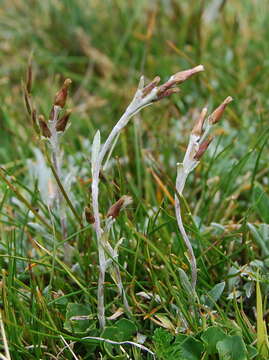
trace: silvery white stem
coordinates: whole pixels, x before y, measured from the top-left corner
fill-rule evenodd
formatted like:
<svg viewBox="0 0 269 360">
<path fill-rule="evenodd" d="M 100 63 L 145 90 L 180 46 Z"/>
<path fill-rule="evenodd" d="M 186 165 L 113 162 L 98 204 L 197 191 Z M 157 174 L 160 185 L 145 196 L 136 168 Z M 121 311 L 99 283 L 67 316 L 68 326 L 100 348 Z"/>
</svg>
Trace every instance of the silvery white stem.
<svg viewBox="0 0 269 360">
<path fill-rule="evenodd" d="M 123 285 L 120 273 L 120 270 L 118 264 L 114 263 L 113 265 L 115 273 L 117 287 L 118 287 L 119 292 L 123 299 L 123 303 L 126 310 L 130 315 L 131 311 L 126 295 Z"/>
<path fill-rule="evenodd" d="M 106 321 L 105 318 L 104 296 L 104 292 L 105 272 L 105 268 L 104 270 L 100 264 L 99 274 L 98 285 L 98 306 L 97 304 L 98 310 L 98 316 L 99 324 L 101 329 L 104 329 Z M 100 260 L 100 251 L 98 248 L 99 252 L 99 262 Z"/>
<path fill-rule="evenodd" d="M 62 180 L 61 161 L 61 155 L 59 139 L 59 135 L 56 128 L 59 115 L 60 111 L 61 111 L 61 107 L 57 106 L 53 106 L 53 118 L 49 121 L 48 125 L 51 132 L 51 136 L 49 139 L 51 145 L 52 157 L 53 164 L 56 172 L 59 179 Z M 66 216 L 65 211 L 63 207 L 63 197 L 60 189 L 57 185 L 56 199 L 57 203 L 57 207 L 60 215 L 60 219 L 63 237 L 65 238 L 67 234 L 66 225 Z M 66 244 L 65 245 L 65 258 L 67 254 Z"/>
<path fill-rule="evenodd" d="M 191 267 L 192 279 L 192 286 L 194 290 L 195 290 L 197 278 L 197 269 L 196 260 L 191 243 L 185 230 L 182 220 L 181 213 L 180 202 L 177 195 L 175 195 L 175 208 L 176 216 L 178 227 L 182 236 L 186 246 L 189 252 L 189 259 Z"/>
<path fill-rule="evenodd" d="M 182 220 L 181 214 L 180 201 L 179 196 L 181 196 L 188 176 L 191 171 L 200 163 L 194 159 L 194 157 L 198 149 L 200 139 L 198 135 L 191 134 L 186 152 L 184 158 L 183 163 L 177 165 L 176 189 L 175 200 L 175 210 L 178 227 L 189 253 L 189 259 L 191 267 L 192 279 L 192 286 L 195 291 L 197 276 L 197 269 L 196 260 L 191 243 L 185 230 Z"/>
<path fill-rule="evenodd" d="M 99 272 L 100 270 L 98 285 L 98 315 L 100 327 L 104 329 L 105 323 L 104 296 L 104 285 L 107 262 L 104 246 L 102 239 L 103 230 L 102 230 L 100 222 L 99 205 L 99 181 L 100 173 L 103 161 L 107 153 L 110 149 L 115 139 L 117 139 L 121 131 L 128 123 L 132 116 L 133 116 L 143 108 L 151 104 L 153 100 L 155 100 L 157 96 L 157 88 L 153 88 L 147 96 L 143 97 L 144 80 L 141 76 L 138 88 L 134 97 L 130 104 L 127 108 L 125 112 L 114 127 L 101 149 L 97 154 L 94 154 L 94 159 L 92 159 L 92 204 L 94 220 L 95 220 L 94 226 L 96 233 L 98 246 L 99 260 Z M 130 312 L 130 310 L 123 287 L 120 272 L 116 265 L 115 270 L 117 275 L 116 278 L 116 283 L 120 292 L 123 297 L 124 305 L 127 311 Z M 93 152 L 97 152 L 98 145 L 94 146 Z M 99 147 L 100 145 L 100 135 L 99 137 Z M 98 141 L 96 140 L 96 145 Z"/>
</svg>

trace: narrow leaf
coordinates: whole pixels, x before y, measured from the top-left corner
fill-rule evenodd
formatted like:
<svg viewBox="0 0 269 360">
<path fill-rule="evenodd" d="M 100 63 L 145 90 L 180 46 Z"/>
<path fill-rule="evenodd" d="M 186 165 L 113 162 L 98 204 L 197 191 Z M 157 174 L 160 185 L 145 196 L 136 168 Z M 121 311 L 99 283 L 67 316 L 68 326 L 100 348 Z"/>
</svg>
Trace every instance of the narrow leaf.
<svg viewBox="0 0 269 360">
<path fill-rule="evenodd" d="M 92 155 L 91 160 L 92 164 L 92 168 L 93 170 L 96 166 L 98 160 L 98 156 L 100 151 L 100 131 L 98 130 L 95 135 L 93 140 L 92 149 Z"/>
</svg>

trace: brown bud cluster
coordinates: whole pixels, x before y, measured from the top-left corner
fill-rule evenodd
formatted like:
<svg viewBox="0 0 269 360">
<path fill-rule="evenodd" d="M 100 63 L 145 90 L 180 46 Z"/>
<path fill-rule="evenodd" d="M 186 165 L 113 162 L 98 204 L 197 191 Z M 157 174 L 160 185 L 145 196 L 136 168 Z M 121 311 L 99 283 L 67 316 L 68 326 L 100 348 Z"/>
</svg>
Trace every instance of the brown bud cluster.
<svg viewBox="0 0 269 360">
<path fill-rule="evenodd" d="M 108 211 L 107 216 L 107 217 L 111 217 L 114 219 L 119 216 L 119 212 L 131 203 L 132 203 L 132 198 L 129 196 L 123 195 L 116 203 L 112 205 Z"/>
<path fill-rule="evenodd" d="M 176 89 L 175 86 L 185 81 L 195 74 L 204 70 L 204 67 L 201 65 L 199 65 L 195 67 L 194 68 L 179 72 L 170 77 L 170 79 L 166 82 L 157 88 L 157 97 L 152 101 L 157 101 L 165 97 L 167 97 L 171 95 L 180 91 L 177 87 Z M 160 82 L 160 78 L 161 77 L 157 76 L 153 79 L 153 81 L 148 84 L 142 91 L 142 97 L 144 97 L 150 93 L 159 83 Z"/>
<path fill-rule="evenodd" d="M 71 79 L 66 79 L 61 89 L 56 93 L 54 101 L 54 105 L 63 108 L 65 105 L 68 94 L 68 89 L 70 86 L 72 82 Z"/>
<path fill-rule="evenodd" d="M 38 118 L 38 120 L 41 132 L 42 135 L 47 138 L 50 138 L 51 136 L 52 135 L 50 130 L 47 124 L 43 115 L 39 115 Z"/>
<path fill-rule="evenodd" d="M 233 100 L 231 96 L 228 96 L 223 102 L 208 118 L 209 123 L 212 125 L 216 124 L 221 118 L 227 105 Z M 192 130 L 192 134 L 200 137 L 201 136 L 203 135 L 203 127 L 207 113 L 207 108 L 204 108 L 201 113 L 194 126 Z M 200 144 L 198 149 L 195 155 L 194 156 L 194 160 L 199 161 L 210 144 L 214 138 L 210 137 L 204 141 Z"/>
</svg>

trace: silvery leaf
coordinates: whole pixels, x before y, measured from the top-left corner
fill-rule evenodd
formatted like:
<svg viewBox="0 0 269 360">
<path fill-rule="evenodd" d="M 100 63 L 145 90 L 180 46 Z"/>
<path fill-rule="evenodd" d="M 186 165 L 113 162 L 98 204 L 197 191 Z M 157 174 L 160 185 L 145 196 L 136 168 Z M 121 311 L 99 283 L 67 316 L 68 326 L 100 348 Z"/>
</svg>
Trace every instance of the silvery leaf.
<svg viewBox="0 0 269 360">
<path fill-rule="evenodd" d="M 94 138 L 92 146 L 92 155 L 91 160 L 92 164 L 92 168 L 93 170 L 96 166 L 98 161 L 98 157 L 100 152 L 100 131 L 98 130 L 95 135 Z"/>
</svg>

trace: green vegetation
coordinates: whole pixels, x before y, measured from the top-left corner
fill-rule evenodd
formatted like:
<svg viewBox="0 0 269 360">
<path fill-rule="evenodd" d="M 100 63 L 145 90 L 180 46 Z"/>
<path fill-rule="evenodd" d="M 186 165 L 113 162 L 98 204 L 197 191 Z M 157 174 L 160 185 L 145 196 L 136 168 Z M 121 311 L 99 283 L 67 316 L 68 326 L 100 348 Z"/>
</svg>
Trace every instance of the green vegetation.
<svg viewBox="0 0 269 360">
<path fill-rule="evenodd" d="M 269 73 L 268 20 L 269 4 L 267 0 L 239 1 L 139 0 L 135 1 L 119 0 L 46 0 L 2 0 L 0 12 L 0 42 L 1 56 L 0 79 L 0 215 L 1 309 L 0 315 L 1 359 L 87 359 L 232 360 L 267 359 L 269 352 L 267 329 L 268 315 L 269 224 L 268 157 Z M 202 63 L 205 70 L 180 85 L 181 92 L 155 103 L 135 116 L 121 133 L 104 171 L 100 172 L 99 201 L 101 224 L 104 229 L 108 211 L 123 195 L 133 200 L 116 218 L 106 239 L 113 249 L 118 245 L 118 256 L 112 259 L 108 250 L 106 255 L 113 265 L 105 278 L 105 304 L 106 326 L 101 330 L 98 319 L 97 294 L 99 271 L 98 248 L 94 226 L 91 222 L 92 144 L 96 131 L 100 130 L 102 145 L 134 96 L 140 76 L 144 74 L 147 84 L 158 74 L 163 85 L 173 73 L 194 67 Z M 182 218 L 196 257 L 198 271 L 196 289 L 191 282 L 191 271 L 187 251 L 176 222 L 174 200 L 177 163 L 183 160 L 190 133 L 203 107 L 207 106 L 210 114 L 228 95 L 234 98 L 214 130 L 216 137 L 187 181 L 181 203 Z M 30 117 L 25 105 L 25 85 L 37 119 L 41 115 L 48 119 L 56 93 L 68 77 L 72 80 L 66 106 L 72 113 L 69 121 L 71 125 L 60 138 L 62 157 L 61 174 L 50 159 L 52 151 L 47 140 L 40 138 L 38 121 Z M 117 270 L 119 270 L 131 313 L 126 312 L 117 285 Z M 32 58 L 32 89 L 27 79 L 28 61 Z M 61 187 L 57 196 L 57 180 Z"/>
</svg>

